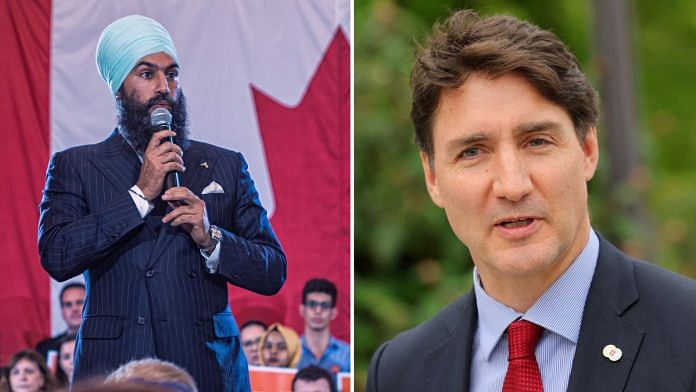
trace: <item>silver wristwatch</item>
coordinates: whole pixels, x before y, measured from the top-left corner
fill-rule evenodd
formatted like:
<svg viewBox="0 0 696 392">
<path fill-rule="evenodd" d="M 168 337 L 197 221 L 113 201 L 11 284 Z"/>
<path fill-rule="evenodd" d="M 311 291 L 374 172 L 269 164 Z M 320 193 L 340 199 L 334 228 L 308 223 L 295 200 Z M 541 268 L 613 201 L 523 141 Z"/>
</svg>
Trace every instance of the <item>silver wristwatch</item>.
<svg viewBox="0 0 696 392">
<path fill-rule="evenodd" d="M 214 225 L 210 225 L 208 232 L 208 233 L 213 241 L 213 244 L 208 248 L 204 250 L 208 255 L 212 254 L 212 253 L 219 242 L 221 242 L 223 237 L 221 229 L 218 226 Z"/>
</svg>

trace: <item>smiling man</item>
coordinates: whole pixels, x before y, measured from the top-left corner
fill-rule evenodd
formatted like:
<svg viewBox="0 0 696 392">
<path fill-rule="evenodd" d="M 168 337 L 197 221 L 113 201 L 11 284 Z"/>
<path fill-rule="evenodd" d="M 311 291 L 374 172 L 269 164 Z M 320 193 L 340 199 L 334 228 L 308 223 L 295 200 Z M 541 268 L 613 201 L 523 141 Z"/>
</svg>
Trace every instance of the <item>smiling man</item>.
<svg viewBox="0 0 696 392">
<path fill-rule="evenodd" d="M 156 357 L 180 365 L 193 376 L 201 391 L 249 391 L 248 367 L 241 348 L 238 329 L 227 299 L 227 283 L 269 296 L 281 289 L 286 277 L 286 258 L 267 219 L 242 154 L 188 139 L 186 101 L 180 85 L 180 66 L 171 36 L 161 24 L 145 16 L 133 15 L 117 20 L 105 28 L 97 44 L 96 59 L 98 70 L 115 98 L 119 125 L 102 143 L 75 147 L 55 154 L 50 161 L 40 211 L 39 244 L 42 266 L 59 282 L 81 273 L 85 275 L 86 293 L 83 316 L 75 352 L 75 381 L 106 374 L 134 359 Z M 158 108 L 171 112 L 171 130 L 157 130 L 150 125 L 152 112 Z M 165 187 L 165 177 L 173 171 L 181 175 L 181 186 Z"/>
<path fill-rule="evenodd" d="M 474 263 L 474 289 L 427 322 L 383 344 L 373 356 L 368 377 L 368 391 L 638 391 L 693 390 L 696 383 L 696 344 L 688 332 L 696 321 L 696 282 L 641 261 L 632 260 L 599 236 L 591 227 L 587 201 L 587 186 L 597 167 L 599 152 L 597 136 L 598 98 L 573 56 L 554 34 L 509 16 L 482 18 L 470 11 L 458 11 L 437 27 L 417 55 L 412 74 L 413 101 L 412 116 L 428 191 L 434 203 L 443 209 L 454 233 L 469 250 Z"/>
</svg>

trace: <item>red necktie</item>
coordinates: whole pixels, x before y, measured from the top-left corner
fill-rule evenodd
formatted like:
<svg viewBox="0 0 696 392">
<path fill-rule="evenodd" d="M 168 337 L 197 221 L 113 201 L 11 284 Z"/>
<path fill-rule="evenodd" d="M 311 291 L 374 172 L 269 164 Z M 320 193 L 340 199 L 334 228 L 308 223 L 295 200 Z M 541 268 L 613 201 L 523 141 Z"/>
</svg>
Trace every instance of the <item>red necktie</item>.
<svg viewBox="0 0 696 392">
<path fill-rule="evenodd" d="M 503 392 L 543 392 L 543 386 L 539 369 L 535 354 L 535 348 L 543 332 L 543 328 L 537 325 L 524 320 L 519 320 L 512 323 L 508 328 L 509 362 L 508 367 L 503 386 Z"/>
</svg>

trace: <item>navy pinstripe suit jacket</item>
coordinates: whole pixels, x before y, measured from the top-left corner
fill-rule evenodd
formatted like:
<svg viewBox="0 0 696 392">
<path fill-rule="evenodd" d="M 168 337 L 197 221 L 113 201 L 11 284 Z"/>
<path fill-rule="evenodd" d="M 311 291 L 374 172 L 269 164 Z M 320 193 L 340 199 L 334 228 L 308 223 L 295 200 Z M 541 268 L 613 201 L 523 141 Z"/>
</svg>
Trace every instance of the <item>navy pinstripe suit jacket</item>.
<svg viewBox="0 0 696 392">
<path fill-rule="evenodd" d="M 138 180 L 141 164 L 136 154 L 118 132 L 114 131 L 105 141 L 92 145 L 76 147 L 55 154 L 49 164 L 43 198 L 40 206 L 39 247 L 42 265 L 51 276 L 61 282 L 83 272 L 87 289 L 82 322 L 76 347 L 75 380 L 108 373 L 133 358 L 156 357 L 179 364 L 193 375 L 201 391 L 247 391 L 249 387 L 247 364 L 240 346 L 238 327 L 228 304 L 227 283 L 266 295 L 272 295 L 280 289 L 286 277 L 285 256 L 268 220 L 241 154 L 192 140 L 184 152 L 186 169 L 181 182 L 205 201 L 209 220 L 224 231 L 217 274 L 208 273 L 198 247 L 185 231 L 166 225 L 155 227 L 144 222 L 127 190 Z M 201 195 L 202 189 L 212 181 L 219 183 L 226 192 Z"/>
</svg>

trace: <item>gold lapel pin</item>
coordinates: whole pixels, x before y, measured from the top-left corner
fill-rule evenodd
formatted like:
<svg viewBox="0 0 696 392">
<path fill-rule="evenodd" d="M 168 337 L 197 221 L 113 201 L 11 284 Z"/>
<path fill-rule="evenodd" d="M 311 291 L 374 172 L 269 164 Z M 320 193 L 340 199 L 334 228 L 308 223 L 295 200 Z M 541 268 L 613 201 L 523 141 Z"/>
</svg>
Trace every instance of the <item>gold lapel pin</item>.
<svg viewBox="0 0 696 392">
<path fill-rule="evenodd" d="M 620 360 L 622 356 L 622 350 L 619 348 L 615 346 L 610 344 L 611 345 L 606 345 L 603 350 L 603 356 L 613 362 L 616 362 Z"/>
<path fill-rule="evenodd" d="M 205 167 L 207 169 L 208 169 L 208 165 L 207 161 L 204 161 L 204 162 L 200 164 L 200 166 Z"/>
</svg>

